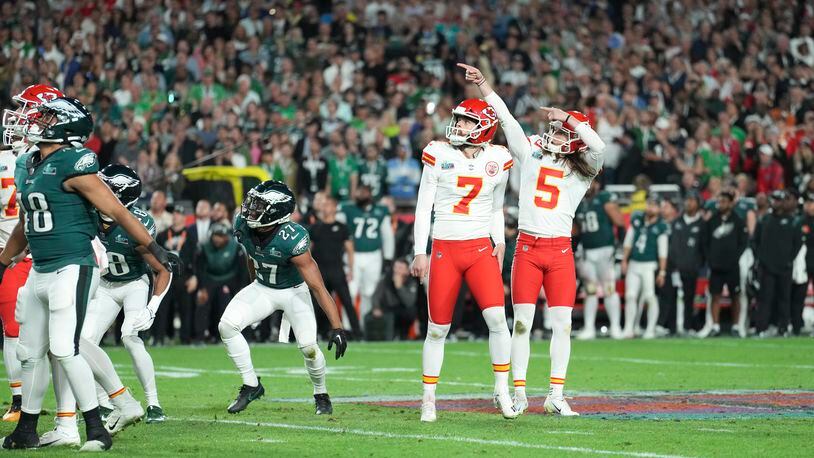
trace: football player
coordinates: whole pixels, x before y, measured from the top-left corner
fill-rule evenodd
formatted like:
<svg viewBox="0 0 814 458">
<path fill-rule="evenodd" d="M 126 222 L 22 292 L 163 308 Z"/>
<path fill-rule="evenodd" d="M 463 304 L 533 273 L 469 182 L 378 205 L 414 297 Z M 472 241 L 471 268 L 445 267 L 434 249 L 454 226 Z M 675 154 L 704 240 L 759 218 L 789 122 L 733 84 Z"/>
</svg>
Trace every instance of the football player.
<svg viewBox="0 0 814 458">
<path fill-rule="evenodd" d="M 150 329 L 161 300 L 161 296 L 150 297 L 150 269 L 137 249 L 138 243 L 109 217 L 99 213 L 99 236 L 106 249 L 108 269 L 102 277 L 94 299 L 90 302 L 82 332 L 82 337 L 98 345 L 105 333 L 115 321 L 122 308 L 125 316 L 121 331 L 121 339 L 133 361 L 135 372 L 143 388 L 147 402 L 146 423 L 164 422 L 166 417 L 159 403 L 153 361 L 137 332 Z M 127 166 L 115 164 L 106 167 L 99 173 L 100 177 L 124 206 L 145 226 L 150 234 L 155 237 L 156 227 L 152 217 L 134 205 L 141 194 L 142 184 L 138 174 Z M 110 408 L 108 393 L 97 383 L 97 394 L 100 404 Z M 171 274 L 164 270 L 156 272 L 156 282 L 162 284 Z"/>
<path fill-rule="evenodd" d="M 514 333 L 512 337 L 512 359 L 515 390 L 515 409 L 522 412 L 528 407 L 525 389 L 530 347 L 529 336 L 541 287 L 545 289 L 552 332 L 550 351 L 551 365 L 549 394 L 543 404 L 547 412 L 567 416 L 577 415 L 564 399 L 563 390 L 570 354 L 571 316 L 576 294 L 576 278 L 574 258 L 571 248 L 572 225 L 576 209 L 592 181 L 601 170 L 605 145 L 589 124 L 586 115 L 576 111 L 566 112 L 557 108 L 543 108 L 549 127 L 547 133 L 528 137 L 498 94 L 494 92 L 480 71 L 469 65 L 457 64 L 465 69 L 467 81 L 476 84 L 485 100 L 493 106 L 506 136 L 510 151 L 520 167 L 519 218 L 519 234 L 514 256 L 511 288 L 514 311 Z"/>
<path fill-rule="evenodd" d="M 395 247 L 395 242 L 389 209 L 385 206 L 374 204 L 372 198 L 372 190 L 370 186 L 364 184 L 357 187 L 353 203 L 346 203 L 342 204 L 337 215 L 337 220 L 347 225 L 350 230 L 354 245 L 354 258 L 352 280 L 349 285 L 351 298 L 355 299 L 358 293 L 360 297 L 360 321 L 363 331 L 365 318 L 372 309 L 372 298 L 382 273 L 383 261 L 392 261 Z"/>
<path fill-rule="evenodd" d="M 452 118 L 446 130 L 447 142 L 430 142 L 421 154 L 424 165 L 417 199 L 414 229 L 415 257 L 411 268 L 412 274 L 422 280 L 429 274 L 428 295 L 429 323 L 423 349 L 423 397 L 420 421 L 431 422 L 436 420 L 435 395 L 444 356 L 444 347 L 462 280 L 466 281 L 480 309 L 489 329 L 489 349 L 495 379 L 494 402 L 505 418 L 510 419 L 520 415 L 513 408 L 508 386 L 508 373 L 510 366 L 511 339 L 505 316 L 505 305 L 501 272 L 505 248 L 503 203 L 509 171 L 513 163 L 507 148 L 490 144 L 497 128 L 497 120 L 494 109 L 482 99 L 466 99 L 452 110 Z M 432 228 L 432 247 L 429 260 L 425 243 L 430 235 L 431 217 L 433 210 L 435 219 Z"/>
<path fill-rule="evenodd" d="M 48 378 L 48 364 L 45 357 L 49 350 L 64 371 L 86 423 L 87 440 L 82 450 L 107 450 L 112 444 L 110 434 L 102 423 L 93 383 L 94 374 L 85 357 L 79 355 L 80 335 L 88 303 L 98 284 L 98 265 L 92 241 L 98 231 L 93 207 L 111 217 L 134 237 L 154 270 L 169 269 L 167 254 L 154 241 L 147 230 L 115 197 L 97 175 L 98 165 L 95 153 L 85 148 L 71 146 L 86 141 L 93 128 L 92 116 L 77 99 L 59 97 L 34 108 L 26 117 L 25 132 L 26 140 L 36 148 L 18 158 L 15 181 L 24 211 L 0 255 L 0 274 L 25 249 L 27 240 L 33 260 L 33 269 L 20 294 L 25 307 L 16 313 L 21 329 L 17 354 L 22 363 L 23 384 L 30 395 L 23 398 L 21 418 L 13 432 L 3 440 L 3 448 L 30 448 L 40 446 L 36 429 Z M 99 381 L 109 388 L 118 376 Z M 119 404 L 133 398 L 124 389 Z M 97 351 L 106 356 L 98 346 L 90 344 L 87 351 Z M 156 290 L 163 291 L 168 285 L 156 284 Z"/>
<path fill-rule="evenodd" d="M 42 84 L 30 85 L 11 99 L 17 104 L 16 109 L 5 109 L 2 117 L 3 135 L 3 149 L 0 153 L 0 249 L 4 247 L 19 218 L 19 209 L 17 201 L 17 192 L 14 180 L 16 157 L 28 148 L 23 135 L 26 113 L 33 108 L 47 101 L 63 96 L 58 89 Z M 15 264 L 7 269 L 0 285 L 0 318 L 2 318 L 4 343 L 3 348 L 3 359 L 12 393 L 12 402 L 8 410 L 3 416 L 3 421 L 18 422 L 20 414 L 22 386 L 20 362 L 17 358 L 16 349 L 19 333 L 19 325 L 15 319 L 15 309 L 19 288 L 25 285 L 32 263 L 29 255 L 16 260 Z"/>
<path fill-rule="evenodd" d="M 237 293 L 227 306 L 220 320 L 219 327 L 220 336 L 243 381 L 237 397 L 228 407 L 228 413 L 238 413 L 264 394 L 264 389 L 254 370 L 248 343 L 241 333 L 244 328 L 266 318 L 278 310 L 282 310 L 293 330 L 314 388 L 315 410 L 317 415 L 332 415 L 332 406 L 325 383 L 326 361 L 317 343 L 317 326 L 309 290 L 313 293 L 332 326 L 327 350 L 336 345 L 336 360 L 344 355 L 347 345 L 347 336 L 342 327 L 334 300 L 325 288 L 320 271 L 309 250 L 310 240 L 307 230 L 290 220 L 295 208 L 295 196 L 283 182 L 268 180 L 249 190 L 234 224 L 235 235 L 250 259 L 249 270 L 254 281 Z"/>
<path fill-rule="evenodd" d="M 622 339 L 620 300 L 616 287 L 616 278 L 614 262 L 615 246 L 614 226 L 624 227 L 625 221 L 613 195 L 605 190 L 601 190 L 601 184 L 594 179 L 585 198 L 577 209 L 576 216 L 579 223 L 580 242 L 584 250 L 584 258 L 579 265 L 579 273 L 585 284 L 586 296 L 584 308 L 584 326 L 577 338 L 581 340 L 593 340 L 596 336 L 595 322 L 598 306 L 597 292 L 602 288 L 605 308 L 610 322 L 610 337 L 616 339 Z"/>
<path fill-rule="evenodd" d="M 667 257 L 669 238 L 669 226 L 661 219 L 659 198 L 652 195 L 648 197 L 644 214 L 639 213 L 632 216 L 630 228 L 626 234 L 623 246 L 622 272 L 625 276 L 625 317 L 624 338 L 633 338 L 637 323 L 637 317 L 641 315 L 638 309 L 640 303 L 647 305 L 647 326 L 643 335 L 644 339 L 652 339 L 656 337 L 655 333 L 659 312 L 658 299 L 656 295 L 656 286 L 661 287 L 666 279 Z"/>
</svg>

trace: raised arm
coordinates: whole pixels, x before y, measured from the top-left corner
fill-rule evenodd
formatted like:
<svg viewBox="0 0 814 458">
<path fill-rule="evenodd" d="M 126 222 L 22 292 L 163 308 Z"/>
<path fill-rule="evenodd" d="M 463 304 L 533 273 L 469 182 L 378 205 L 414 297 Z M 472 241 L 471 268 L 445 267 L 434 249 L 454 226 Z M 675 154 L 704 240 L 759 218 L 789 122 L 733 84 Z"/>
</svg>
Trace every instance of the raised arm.
<svg viewBox="0 0 814 458">
<path fill-rule="evenodd" d="M 520 162 L 531 153 L 531 145 L 526 135 L 521 126 L 511 113 L 503 100 L 491 87 L 479 69 L 469 65 L 458 63 L 457 65 L 466 70 L 466 80 L 476 85 L 479 89 L 484 100 L 491 105 L 494 109 L 507 140 L 509 152 Z"/>
<path fill-rule="evenodd" d="M 605 144 L 587 121 L 583 114 L 580 119 L 561 109 L 552 107 L 542 107 L 548 122 L 560 121 L 563 126 L 577 133 L 581 141 L 586 145 L 588 150 L 584 155 L 587 162 L 597 174 L 601 171 L 604 159 Z"/>
</svg>

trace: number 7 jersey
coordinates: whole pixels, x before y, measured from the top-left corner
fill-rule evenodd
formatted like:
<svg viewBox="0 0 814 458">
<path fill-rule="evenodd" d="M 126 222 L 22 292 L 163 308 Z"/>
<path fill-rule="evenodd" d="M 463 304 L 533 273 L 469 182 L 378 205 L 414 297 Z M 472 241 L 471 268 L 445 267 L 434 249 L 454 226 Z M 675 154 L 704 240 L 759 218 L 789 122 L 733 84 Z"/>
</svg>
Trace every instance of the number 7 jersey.
<svg viewBox="0 0 814 458">
<path fill-rule="evenodd" d="M 302 284 L 304 280 L 296 267 L 292 264 L 291 259 L 308 251 L 310 244 L 310 238 L 307 230 L 298 224 L 291 222 L 284 223 L 274 230 L 275 232 L 262 242 L 248 226 L 244 218 L 238 214 L 234 223 L 234 232 L 238 241 L 243 247 L 254 266 L 256 279 L 260 284 L 273 289 L 288 289 Z"/>
<path fill-rule="evenodd" d="M 0 151 L 0 247 L 4 247 L 19 219 L 19 210 L 17 204 L 16 186 L 14 180 L 16 158 L 11 150 Z"/>
<path fill-rule="evenodd" d="M 463 152 L 446 142 L 433 141 L 428 144 L 422 155 L 424 166 L 416 211 L 415 238 L 417 247 L 422 247 L 429 234 L 429 211 L 433 208 L 435 217 L 431 238 L 442 240 L 469 240 L 492 236 L 494 243 L 503 243 L 503 204 L 508 173 L 514 162 L 506 147 L 487 144 L 475 158 L 469 159 L 464 156 Z M 418 248 L 416 254 L 422 254 L 422 250 Z"/>
</svg>

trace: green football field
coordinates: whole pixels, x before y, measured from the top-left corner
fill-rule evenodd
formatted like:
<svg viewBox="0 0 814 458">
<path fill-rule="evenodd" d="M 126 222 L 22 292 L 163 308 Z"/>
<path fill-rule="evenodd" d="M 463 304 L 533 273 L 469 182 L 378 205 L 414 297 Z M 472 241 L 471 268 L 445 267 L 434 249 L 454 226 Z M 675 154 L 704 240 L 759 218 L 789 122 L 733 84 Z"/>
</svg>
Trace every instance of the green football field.
<svg viewBox="0 0 814 458">
<path fill-rule="evenodd" d="M 345 358 L 336 362 L 329 353 L 328 388 L 335 402 L 333 417 L 315 417 L 310 383 L 295 344 L 253 346 L 254 360 L 267 394 L 239 415 L 228 415 L 225 408 L 236 394 L 241 381 L 221 346 L 153 348 L 161 401 L 170 421 L 157 425 L 138 424 L 116 436 L 111 454 L 132 456 L 171 455 L 216 456 L 274 455 L 285 456 L 492 456 L 612 455 L 650 457 L 673 456 L 811 456 L 814 433 L 814 338 L 739 340 L 732 339 L 574 342 L 566 387 L 573 409 L 584 414 L 578 418 L 559 418 L 541 414 L 548 373 L 548 342 L 533 342 L 533 355 L 528 376 L 529 394 L 534 397 L 529 413 L 513 421 L 504 420 L 491 405 L 492 377 L 486 342 L 447 343 L 444 369 L 438 387 L 438 423 L 419 423 L 421 342 L 369 344 L 351 343 Z M 122 348 L 108 348 L 126 383 L 140 399 L 141 389 L 130 366 L 129 357 Z M 49 395 L 39 432 L 52 426 L 53 398 Z M 65 449 L 35 451 L 30 454 L 74 453 Z M 1 424 L 3 435 L 12 430 L 13 424 Z"/>
</svg>

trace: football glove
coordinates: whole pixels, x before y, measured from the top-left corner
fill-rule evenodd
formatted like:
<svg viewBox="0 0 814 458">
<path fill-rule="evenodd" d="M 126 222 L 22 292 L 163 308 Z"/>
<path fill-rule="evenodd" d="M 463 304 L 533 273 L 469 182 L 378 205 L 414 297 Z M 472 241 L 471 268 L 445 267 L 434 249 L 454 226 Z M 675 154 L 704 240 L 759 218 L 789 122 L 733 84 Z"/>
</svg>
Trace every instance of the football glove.
<svg viewBox="0 0 814 458">
<path fill-rule="evenodd" d="M 169 252 L 160 246 L 153 240 L 147 247 L 147 249 L 159 262 L 162 265 L 170 272 L 173 272 L 173 268 L 169 258 Z"/>
<path fill-rule="evenodd" d="M 338 359 L 344 355 L 347 347 L 347 334 L 344 330 L 340 328 L 336 328 L 331 330 L 329 334 L 328 350 L 330 351 L 333 345 L 336 344 L 335 359 Z"/>
<path fill-rule="evenodd" d="M 155 314 L 147 307 L 138 312 L 134 320 L 133 325 L 133 329 L 138 332 L 145 331 L 151 328 L 152 325 L 155 318 Z"/>
</svg>

